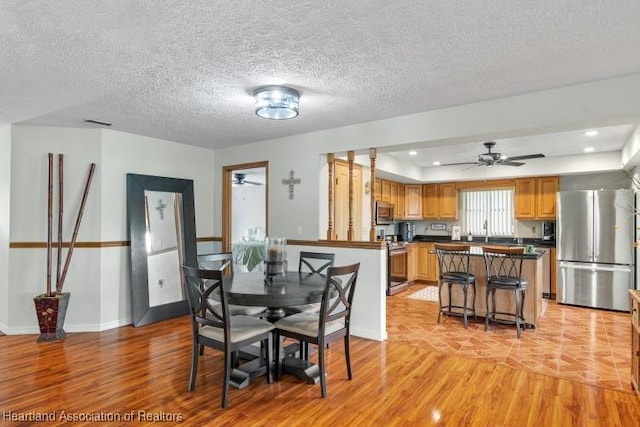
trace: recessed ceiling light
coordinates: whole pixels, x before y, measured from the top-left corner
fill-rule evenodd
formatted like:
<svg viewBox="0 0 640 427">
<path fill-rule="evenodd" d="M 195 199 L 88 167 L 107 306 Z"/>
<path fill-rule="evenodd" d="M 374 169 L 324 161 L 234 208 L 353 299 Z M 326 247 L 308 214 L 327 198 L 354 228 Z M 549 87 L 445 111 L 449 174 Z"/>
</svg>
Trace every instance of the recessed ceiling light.
<svg viewBox="0 0 640 427">
<path fill-rule="evenodd" d="M 598 131 L 594 130 L 590 130 L 585 132 L 585 136 L 592 137 L 598 135 Z"/>
<path fill-rule="evenodd" d="M 433 164 L 435 166 L 439 166 L 442 164 L 438 161 L 434 161 Z"/>
<path fill-rule="evenodd" d="M 585 147 L 583 151 L 587 153 L 593 152 L 594 151 L 594 147 Z"/>
<path fill-rule="evenodd" d="M 408 153 L 411 156 L 415 156 L 417 155 L 417 151 L 413 150 Z"/>
</svg>

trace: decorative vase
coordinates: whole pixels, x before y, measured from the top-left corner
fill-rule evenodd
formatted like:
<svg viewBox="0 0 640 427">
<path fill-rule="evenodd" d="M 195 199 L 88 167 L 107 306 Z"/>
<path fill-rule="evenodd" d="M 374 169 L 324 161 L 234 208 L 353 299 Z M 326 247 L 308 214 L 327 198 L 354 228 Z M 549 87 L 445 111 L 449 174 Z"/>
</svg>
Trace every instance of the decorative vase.
<svg viewBox="0 0 640 427">
<path fill-rule="evenodd" d="M 66 335 L 63 326 L 70 296 L 70 293 L 62 293 L 47 297 L 44 293 L 34 298 L 34 302 L 40 330 L 40 335 L 36 341 L 39 342 L 60 341 L 64 339 Z"/>
<path fill-rule="evenodd" d="M 265 281 L 272 281 L 274 276 L 285 276 L 287 271 L 286 248 L 286 239 L 278 237 L 267 237 L 265 241 Z"/>
</svg>

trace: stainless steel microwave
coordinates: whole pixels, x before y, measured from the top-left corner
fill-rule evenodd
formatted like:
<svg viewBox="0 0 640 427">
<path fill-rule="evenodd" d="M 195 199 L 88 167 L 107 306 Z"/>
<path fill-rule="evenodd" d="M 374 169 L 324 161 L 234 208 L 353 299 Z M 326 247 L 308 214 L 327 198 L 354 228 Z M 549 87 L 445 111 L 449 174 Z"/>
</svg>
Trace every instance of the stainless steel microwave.
<svg viewBox="0 0 640 427">
<path fill-rule="evenodd" d="M 394 216 L 394 205 L 386 202 L 378 201 L 376 203 L 376 209 L 375 213 L 376 215 L 375 220 L 377 225 L 385 225 L 392 224 Z"/>
</svg>

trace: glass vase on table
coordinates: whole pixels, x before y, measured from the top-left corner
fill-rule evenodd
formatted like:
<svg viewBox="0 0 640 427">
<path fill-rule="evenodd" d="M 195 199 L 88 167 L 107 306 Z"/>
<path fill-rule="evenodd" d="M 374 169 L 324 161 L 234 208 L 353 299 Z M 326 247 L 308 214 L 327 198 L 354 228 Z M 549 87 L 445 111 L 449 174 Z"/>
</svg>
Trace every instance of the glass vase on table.
<svg viewBox="0 0 640 427">
<path fill-rule="evenodd" d="M 265 267 L 264 271 L 265 275 L 265 282 L 273 282 L 273 278 L 279 276 L 286 276 L 287 269 L 286 250 L 286 239 L 279 237 L 267 237 L 265 240 Z"/>
</svg>

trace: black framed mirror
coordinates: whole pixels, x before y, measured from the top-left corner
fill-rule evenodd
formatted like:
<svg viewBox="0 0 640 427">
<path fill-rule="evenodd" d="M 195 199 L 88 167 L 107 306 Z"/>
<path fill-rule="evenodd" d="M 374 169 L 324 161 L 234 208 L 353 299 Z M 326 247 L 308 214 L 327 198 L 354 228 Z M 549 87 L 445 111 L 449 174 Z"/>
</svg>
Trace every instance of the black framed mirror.
<svg viewBox="0 0 640 427">
<path fill-rule="evenodd" d="M 197 265 L 196 257 L 197 253 L 196 240 L 193 180 L 133 174 L 127 174 L 127 201 L 128 235 L 130 242 L 130 257 L 133 323 L 135 327 L 187 314 L 189 310 L 184 294 L 182 264 Z"/>
</svg>

